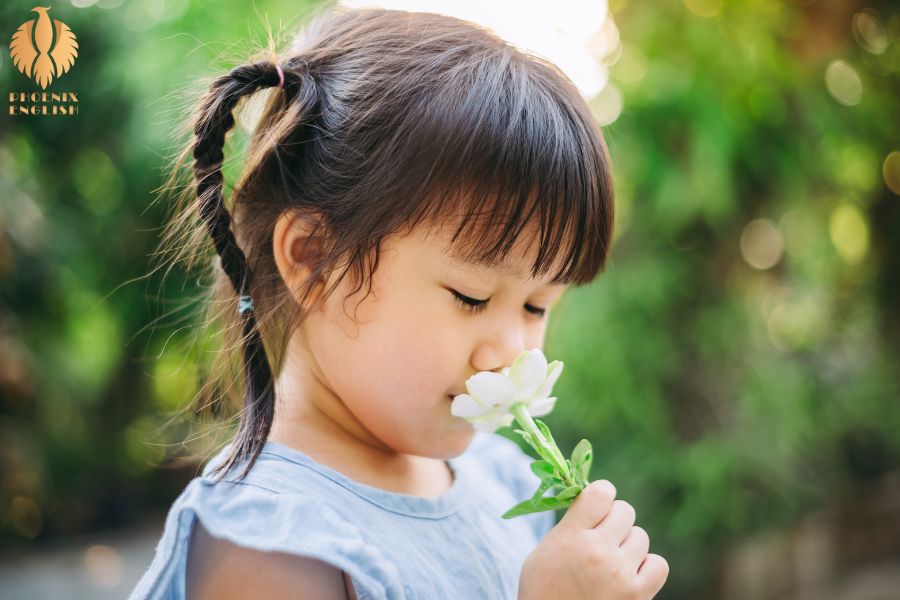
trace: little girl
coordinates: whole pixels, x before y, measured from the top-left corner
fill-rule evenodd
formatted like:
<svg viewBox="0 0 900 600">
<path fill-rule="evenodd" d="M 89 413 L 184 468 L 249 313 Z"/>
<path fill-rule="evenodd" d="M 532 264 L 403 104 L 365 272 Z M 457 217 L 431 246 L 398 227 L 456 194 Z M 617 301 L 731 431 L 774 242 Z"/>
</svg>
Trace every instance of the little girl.
<svg viewBox="0 0 900 600">
<path fill-rule="evenodd" d="M 451 414 L 451 401 L 475 372 L 501 369 L 522 352 L 543 345 L 548 313 L 569 285 L 591 282 L 604 267 L 613 228 L 613 192 L 607 147 L 586 103 L 571 82 L 552 64 L 521 52 L 474 24 L 443 15 L 374 9 L 335 9 L 314 18 L 286 56 L 239 66 L 213 82 L 196 112 L 192 147 L 197 200 L 174 220 L 180 227 L 197 218 L 218 252 L 219 297 L 229 298 L 228 317 L 241 332 L 244 403 L 236 436 L 172 504 L 153 562 L 132 593 L 131 598 L 376 598 L 380 599 L 651 598 L 668 574 L 664 559 L 647 553 L 649 540 L 609 482 L 595 482 L 581 493 L 557 526 L 551 511 L 503 520 L 502 512 L 534 493 L 538 481 L 526 456 L 513 441 Z M 230 213 L 223 199 L 223 144 L 239 101 L 264 88 L 274 88 L 254 130 L 244 176 L 235 186 Z M 176 235 L 183 252 L 196 252 Z"/>
</svg>

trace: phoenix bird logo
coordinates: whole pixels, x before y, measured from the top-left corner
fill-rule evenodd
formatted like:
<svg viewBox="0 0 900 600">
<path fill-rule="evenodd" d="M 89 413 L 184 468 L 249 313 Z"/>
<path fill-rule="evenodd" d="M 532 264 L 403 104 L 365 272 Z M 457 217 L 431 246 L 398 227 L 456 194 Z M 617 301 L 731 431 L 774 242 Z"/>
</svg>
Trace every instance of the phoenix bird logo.
<svg viewBox="0 0 900 600">
<path fill-rule="evenodd" d="M 75 60 L 78 46 L 75 35 L 67 25 L 58 20 L 51 19 L 47 12 L 51 7 L 34 7 L 32 11 L 38 13 L 37 18 L 21 25 L 13 35 L 10 46 L 12 62 L 26 76 L 33 79 L 45 90 L 52 80 L 69 71 Z"/>
</svg>

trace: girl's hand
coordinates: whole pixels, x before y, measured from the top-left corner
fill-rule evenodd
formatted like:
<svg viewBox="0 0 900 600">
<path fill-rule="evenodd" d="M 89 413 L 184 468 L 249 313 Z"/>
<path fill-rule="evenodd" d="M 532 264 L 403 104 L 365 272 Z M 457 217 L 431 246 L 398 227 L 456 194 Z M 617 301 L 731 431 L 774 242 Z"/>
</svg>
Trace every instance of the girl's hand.
<svg viewBox="0 0 900 600">
<path fill-rule="evenodd" d="M 615 499 L 616 489 L 609 481 L 593 481 L 579 494 L 563 517 L 528 557 L 523 565 L 519 586 L 519 600 L 552 598 L 606 600 L 647 600 L 653 598 L 663 586 L 669 573 L 669 565 L 663 557 L 648 553 L 649 539 L 644 529 L 634 526 L 635 510 L 629 503 Z"/>
</svg>

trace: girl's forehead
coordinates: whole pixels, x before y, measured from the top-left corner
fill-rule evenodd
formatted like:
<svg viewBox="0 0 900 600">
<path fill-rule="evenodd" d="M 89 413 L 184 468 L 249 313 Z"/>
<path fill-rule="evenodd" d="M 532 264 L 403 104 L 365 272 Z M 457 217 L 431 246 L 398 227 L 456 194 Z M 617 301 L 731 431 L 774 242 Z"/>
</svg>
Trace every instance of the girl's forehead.
<svg viewBox="0 0 900 600">
<path fill-rule="evenodd" d="M 472 255 L 473 241 L 466 239 L 465 234 L 460 235 L 454 242 L 452 238 L 455 228 L 444 226 L 420 232 L 415 241 L 418 250 L 435 259 L 448 268 L 467 272 L 477 275 L 501 276 L 525 281 L 533 278 L 531 271 L 537 256 L 538 247 L 535 227 L 521 232 L 511 249 L 505 256 L 494 258 Z M 559 270 L 558 264 L 555 271 L 551 270 L 540 279 L 546 279 L 546 285 L 563 285 L 550 281 L 552 275 Z"/>
<path fill-rule="evenodd" d="M 480 268 L 487 268 L 499 266 L 502 261 L 520 262 L 524 256 L 530 254 L 533 261 L 535 251 L 535 227 L 528 227 L 520 232 L 508 254 L 503 259 L 491 260 L 477 255 L 473 250 L 479 243 L 484 244 L 485 240 L 480 238 L 490 234 L 493 229 L 484 227 L 463 229 L 454 240 L 458 224 L 445 222 L 437 225 L 422 225 L 416 228 L 414 238 L 416 243 L 426 247 L 432 252 L 444 255 L 453 263 L 467 263 Z M 497 225 L 497 234 L 501 226 Z M 477 235 L 479 239 L 473 239 Z"/>
<path fill-rule="evenodd" d="M 453 206 L 439 215 L 434 215 L 409 223 L 408 227 L 392 235 L 405 247 L 413 261 L 421 264 L 422 259 L 451 270 L 461 270 L 482 277 L 504 277 L 519 281 L 536 280 L 547 286 L 565 287 L 565 283 L 557 275 L 562 273 L 568 247 L 567 241 L 543 251 L 550 253 L 544 257 L 542 272 L 535 278 L 532 273 L 541 249 L 541 224 L 534 217 L 527 221 L 518 223 L 512 231 L 508 230 L 509 223 L 501 221 L 484 207 L 472 213 L 459 206 Z M 496 249 L 508 244 L 508 251 L 503 253 Z"/>
</svg>

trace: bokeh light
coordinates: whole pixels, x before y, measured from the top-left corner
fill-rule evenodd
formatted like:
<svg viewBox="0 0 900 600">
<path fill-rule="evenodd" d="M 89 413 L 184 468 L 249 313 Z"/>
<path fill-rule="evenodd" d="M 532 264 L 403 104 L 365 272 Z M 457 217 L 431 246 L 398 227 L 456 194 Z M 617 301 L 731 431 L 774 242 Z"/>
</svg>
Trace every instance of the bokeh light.
<svg viewBox="0 0 900 600">
<path fill-rule="evenodd" d="M 133 31 L 142 31 L 150 29 L 157 25 L 163 18 L 166 12 L 166 3 L 162 0 L 142 0 L 137 2 L 128 2 L 124 4 L 124 22 L 126 27 Z"/>
<path fill-rule="evenodd" d="M 617 120 L 623 111 L 624 103 L 624 99 L 622 94 L 618 87 L 614 84 L 608 84 L 592 102 L 591 105 L 598 122 L 602 127 L 610 124 Z"/>
<path fill-rule="evenodd" d="M 11 500 L 7 514 L 6 519 L 19 534 L 26 538 L 36 538 L 41 531 L 43 526 L 43 519 L 41 507 L 34 499 L 23 496 L 16 496 Z"/>
<path fill-rule="evenodd" d="M 706 17 L 713 17 L 719 14 L 722 9 L 722 0 L 684 0 L 685 7 L 697 16 Z"/>
<path fill-rule="evenodd" d="M 893 151 L 888 154 L 883 163 L 882 170 L 883 179 L 887 187 L 895 194 L 900 195 L 900 151 Z"/>
<path fill-rule="evenodd" d="M 94 545 L 89 547 L 83 552 L 82 562 L 83 568 L 91 579 L 100 586 L 110 588 L 117 586 L 121 582 L 123 573 L 123 563 L 122 558 L 117 550 L 105 545 Z"/>
<path fill-rule="evenodd" d="M 883 54 L 888 48 L 891 42 L 890 37 L 882 22 L 882 16 L 877 10 L 870 8 L 865 8 L 854 16 L 851 22 L 851 29 L 855 39 L 864 49 L 873 54 Z"/>
<path fill-rule="evenodd" d="M 816 294 L 808 294 L 804 297 L 794 298 L 789 294 L 771 310 L 767 322 L 767 330 L 770 341 L 778 350 L 789 351 L 808 345 L 820 337 L 824 332 L 827 326 L 827 320 L 826 305 L 821 296 Z"/>
<path fill-rule="evenodd" d="M 865 217 L 860 209 L 855 205 L 845 202 L 836 207 L 831 215 L 829 223 L 829 232 L 832 242 L 838 253 L 845 262 L 851 265 L 855 265 L 862 261 L 866 255 L 869 247 L 869 229 Z"/>
<path fill-rule="evenodd" d="M 744 227 L 740 237 L 740 246 L 742 257 L 752 267 L 759 270 L 770 269 L 779 263 L 783 255 L 784 247 L 784 240 L 778 225 L 768 218 L 754 219 Z"/>
<path fill-rule="evenodd" d="M 828 65 L 825 74 L 825 81 L 828 91 L 835 100 L 846 106 L 854 106 L 860 103 L 863 92 L 862 80 L 856 70 L 844 60 L 835 60 Z"/>
<path fill-rule="evenodd" d="M 619 58 L 612 70 L 614 76 L 616 80 L 624 84 L 636 84 L 643 80 L 647 73 L 648 63 L 646 56 L 637 45 L 622 43 L 620 46 L 621 50 Z"/>
</svg>

